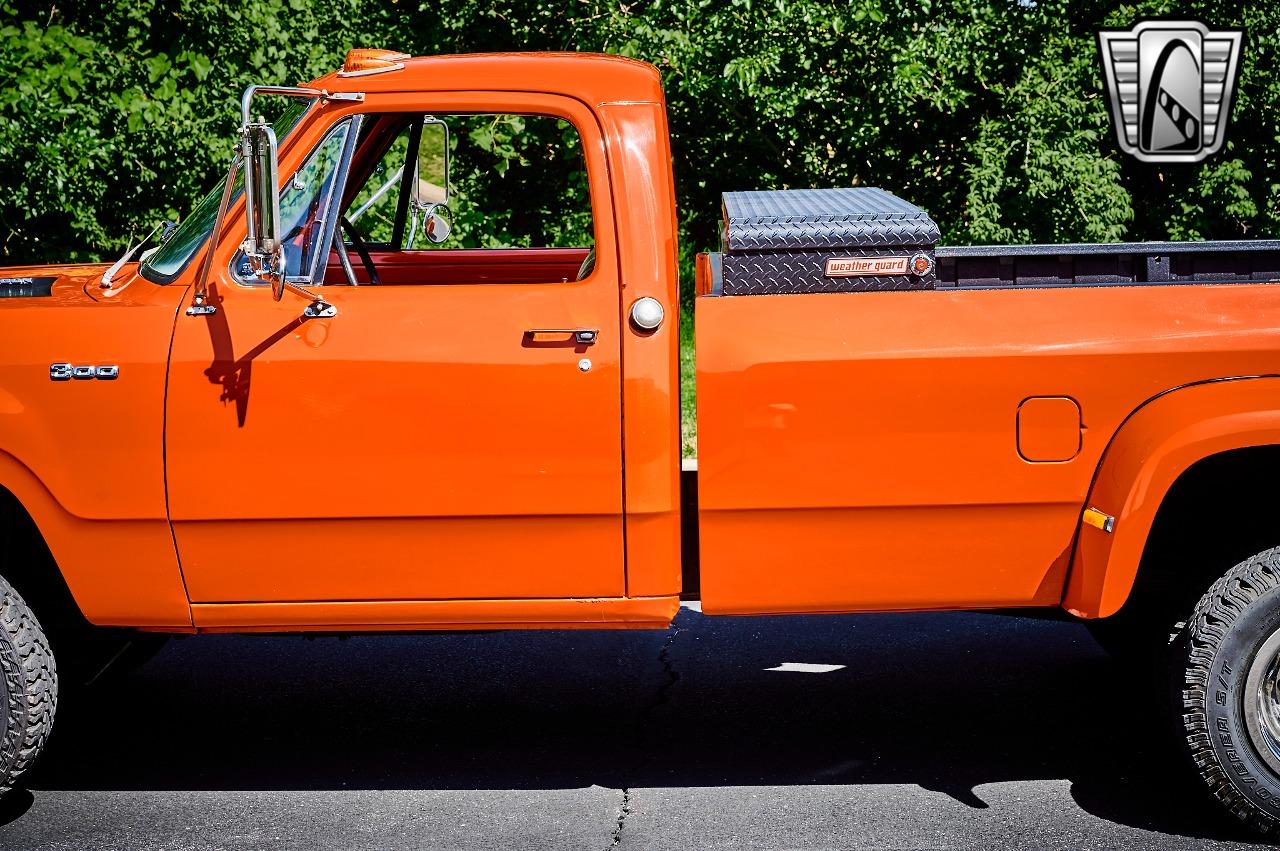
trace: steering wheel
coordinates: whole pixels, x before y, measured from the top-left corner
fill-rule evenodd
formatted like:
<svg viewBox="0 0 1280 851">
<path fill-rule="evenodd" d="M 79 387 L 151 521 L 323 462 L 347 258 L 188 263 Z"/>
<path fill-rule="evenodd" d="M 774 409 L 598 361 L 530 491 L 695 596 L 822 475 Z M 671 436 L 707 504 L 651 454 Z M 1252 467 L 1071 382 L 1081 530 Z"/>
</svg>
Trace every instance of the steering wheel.
<svg viewBox="0 0 1280 851">
<path fill-rule="evenodd" d="M 381 281 L 370 255 L 368 247 L 363 238 L 344 214 L 341 219 L 341 224 L 346 235 L 350 239 L 352 246 L 356 251 L 368 273 L 370 285 L 381 285 Z"/>
</svg>

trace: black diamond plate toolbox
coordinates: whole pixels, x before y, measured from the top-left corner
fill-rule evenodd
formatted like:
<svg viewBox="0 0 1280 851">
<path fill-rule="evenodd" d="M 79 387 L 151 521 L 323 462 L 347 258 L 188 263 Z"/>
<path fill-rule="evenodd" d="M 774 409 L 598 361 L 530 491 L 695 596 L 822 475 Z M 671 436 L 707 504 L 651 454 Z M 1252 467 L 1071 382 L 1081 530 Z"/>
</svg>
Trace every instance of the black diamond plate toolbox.
<svg viewBox="0 0 1280 851">
<path fill-rule="evenodd" d="M 939 237 L 938 227 L 923 210 L 879 188 L 853 188 L 734 192 L 723 193 L 724 222 L 720 293 L 734 295 L 930 289 L 935 285 L 935 247 Z"/>
</svg>

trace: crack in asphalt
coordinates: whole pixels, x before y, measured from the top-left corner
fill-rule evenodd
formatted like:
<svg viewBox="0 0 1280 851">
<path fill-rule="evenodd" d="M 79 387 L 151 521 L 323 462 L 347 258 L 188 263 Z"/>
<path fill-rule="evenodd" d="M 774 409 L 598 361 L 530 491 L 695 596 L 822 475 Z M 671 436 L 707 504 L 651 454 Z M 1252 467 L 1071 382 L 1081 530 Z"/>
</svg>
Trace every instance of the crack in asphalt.
<svg viewBox="0 0 1280 851">
<path fill-rule="evenodd" d="M 610 844 L 605 848 L 610 849 L 614 849 L 619 847 L 621 843 L 625 823 L 631 811 L 630 804 L 630 788 L 622 788 L 622 800 L 615 826 L 612 832 Z"/>
<path fill-rule="evenodd" d="M 638 740 L 642 747 L 646 744 L 650 720 L 655 712 L 669 701 L 670 693 L 680 678 L 671 659 L 671 649 L 675 640 L 686 629 L 676 624 L 684 610 L 679 610 L 668 631 L 668 635 L 657 657 L 665 680 L 659 687 L 654 699 L 642 709 L 638 722 Z"/>
<path fill-rule="evenodd" d="M 658 659 L 664 678 L 657 690 L 653 699 L 643 707 L 637 719 L 635 740 L 643 756 L 648 740 L 649 722 L 655 712 L 669 701 L 671 691 L 680 678 L 671 659 L 671 649 L 676 637 L 686 629 L 677 625 L 683 612 L 682 608 L 677 613 L 668 630 L 668 634 L 658 654 Z M 606 850 L 618 848 L 621 844 L 627 820 L 632 812 L 631 787 L 624 787 L 620 790 L 622 795 L 618 816 Z"/>
</svg>

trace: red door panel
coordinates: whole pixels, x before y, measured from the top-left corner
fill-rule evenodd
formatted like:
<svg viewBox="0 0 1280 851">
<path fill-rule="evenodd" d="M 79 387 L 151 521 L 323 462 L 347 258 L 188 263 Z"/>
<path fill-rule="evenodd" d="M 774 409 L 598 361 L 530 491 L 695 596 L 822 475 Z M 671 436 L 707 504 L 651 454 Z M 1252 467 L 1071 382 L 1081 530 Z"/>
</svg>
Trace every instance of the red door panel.
<svg viewBox="0 0 1280 851">
<path fill-rule="evenodd" d="M 580 267 L 588 252 L 587 248 L 539 248 L 535 249 L 390 251 L 373 249 L 369 252 L 383 285 L 443 284 L 522 283 L 570 282 L 577 279 Z M 337 254 L 331 252 L 326 277 L 331 285 L 347 281 Z M 358 282 L 368 285 L 369 275 L 355 249 L 348 251 L 348 257 Z"/>
</svg>

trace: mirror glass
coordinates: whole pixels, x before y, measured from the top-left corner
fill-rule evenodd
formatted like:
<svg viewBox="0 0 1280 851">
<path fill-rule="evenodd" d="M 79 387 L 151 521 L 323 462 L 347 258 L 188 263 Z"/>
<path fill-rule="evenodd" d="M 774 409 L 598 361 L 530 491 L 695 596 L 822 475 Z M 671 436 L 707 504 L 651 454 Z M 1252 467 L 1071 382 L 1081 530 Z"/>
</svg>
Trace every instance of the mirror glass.
<svg viewBox="0 0 1280 851">
<path fill-rule="evenodd" d="M 247 200 L 246 209 L 248 224 L 245 250 L 260 273 L 273 274 L 278 272 L 277 260 L 279 245 L 279 199 L 277 187 L 277 154 L 274 134 L 268 125 L 256 124 L 246 128 L 244 135 Z"/>
<path fill-rule="evenodd" d="M 348 204 L 345 216 L 354 232 L 366 243 L 403 250 L 444 239 L 453 228 L 449 210 L 442 213 L 433 225 L 429 221 L 433 207 L 447 203 L 450 198 L 450 127 L 442 120 L 431 115 L 387 114 L 375 119 L 376 133 L 391 137 L 370 170 L 361 172 L 364 181 Z"/>
<path fill-rule="evenodd" d="M 440 244 L 447 240 L 452 230 L 452 219 L 448 207 L 443 204 L 436 204 L 426 212 L 424 222 L 424 232 L 427 240 L 435 244 Z"/>
<path fill-rule="evenodd" d="M 428 117 L 423 122 L 417 156 L 417 177 L 413 199 L 419 208 L 425 208 L 433 204 L 447 204 L 449 195 L 448 186 L 448 125 L 439 119 Z"/>
</svg>

